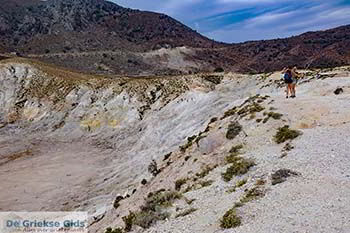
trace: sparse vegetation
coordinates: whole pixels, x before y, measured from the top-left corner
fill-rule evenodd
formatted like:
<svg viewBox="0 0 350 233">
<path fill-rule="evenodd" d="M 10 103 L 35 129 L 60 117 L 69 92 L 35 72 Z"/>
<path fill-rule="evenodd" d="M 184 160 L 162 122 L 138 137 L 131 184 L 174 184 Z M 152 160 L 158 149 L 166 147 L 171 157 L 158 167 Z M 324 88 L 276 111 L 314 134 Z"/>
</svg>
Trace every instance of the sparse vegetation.
<svg viewBox="0 0 350 233">
<path fill-rule="evenodd" d="M 239 157 L 240 151 L 243 147 L 242 143 L 239 145 L 234 146 L 229 150 L 230 154 L 227 156 L 225 158 L 226 163 L 231 164 L 231 166 L 227 168 L 225 172 L 223 174 L 222 172 L 222 177 L 226 182 L 230 181 L 233 177 L 235 175 L 242 175 L 248 172 L 251 167 L 255 165 L 254 161 L 250 159 L 246 159 L 240 156 Z"/>
<path fill-rule="evenodd" d="M 257 187 L 253 187 L 253 188 L 246 191 L 244 196 L 241 198 L 240 202 L 243 204 L 264 196 L 265 194 L 264 192 Z"/>
<path fill-rule="evenodd" d="M 203 135 L 201 135 L 199 136 L 195 139 L 195 143 L 196 143 L 198 147 L 199 145 L 199 141 L 207 136 Z"/>
<path fill-rule="evenodd" d="M 214 75 L 206 75 L 205 77 L 204 75 L 204 80 L 208 81 L 216 85 L 220 84 L 222 79 L 222 76 Z"/>
<path fill-rule="evenodd" d="M 244 180 L 241 180 L 236 183 L 236 187 L 238 188 L 243 186 L 247 183 L 247 179 L 242 179 Z"/>
<path fill-rule="evenodd" d="M 227 193 L 231 193 L 235 192 L 237 188 L 239 188 L 243 186 L 247 183 L 247 179 L 242 179 L 244 180 L 237 181 L 236 185 L 232 187 L 227 190 Z"/>
<path fill-rule="evenodd" d="M 209 123 L 210 124 L 214 123 L 214 122 L 218 121 L 218 118 L 217 117 L 213 117 L 213 119 L 212 117 Z"/>
<path fill-rule="evenodd" d="M 142 185 L 146 185 L 147 184 L 147 180 L 146 179 L 142 179 L 141 183 Z"/>
<path fill-rule="evenodd" d="M 227 157 L 226 155 L 225 160 L 227 164 L 234 163 L 238 160 L 239 160 L 242 158 L 238 156 L 240 154 L 237 152 L 233 153 L 230 153 Z"/>
<path fill-rule="evenodd" d="M 243 145 L 241 144 L 234 146 L 230 149 L 229 153 L 238 153 L 242 148 L 243 150 Z"/>
<path fill-rule="evenodd" d="M 186 203 L 189 205 L 191 205 L 196 199 L 195 198 L 191 199 L 189 199 L 185 198 Z"/>
<path fill-rule="evenodd" d="M 124 199 L 124 197 L 119 195 L 118 195 L 115 200 L 113 204 L 113 206 L 116 210 L 120 205 L 119 202 Z"/>
<path fill-rule="evenodd" d="M 292 151 L 290 150 L 294 149 L 294 146 L 289 143 L 286 143 L 283 149 L 283 151 Z"/>
<path fill-rule="evenodd" d="M 226 138 L 230 140 L 234 139 L 235 137 L 239 135 L 239 134 L 242 130 L 242 126 L 236 121 L 237 122 L 233 122 L 229 124 L 228 129 L 226 134 Z"/>
<path fill-rule="evenodd" d="M 195 208 L 191 208 L 189 209 L 188 209 L 182 212 L 177 214 L 176 216 L 175 214 L 175 218 L 182 217 L 186 216 L 198 210 Z"/>
<path fill-rule="evenodd" d="M 161 171 L 157 168 L 157 164 L 155 160 L 151 160 L 153 161 L 149 164 L 148 169 L 148 170 L 153 176 L 157 176 L 160 172 Z"/>
<path fill-rule="evenodd" d="M 185 183 L 189 180 L 186 178 L 181 178 L 183 179 L 179 179 L 175 181 L 175 190 L 179 191 L 180 189 L 181 191 L 181 187 L 185 184 L 187 184 Z"/>
<path fill-rule="evenodd" d="M 238 116 L 239 114 L 241 118 L 242 118 L 248 115 L 249 114 L 255 114 L 256 112 L 260 112 L 264 110 L 265 108 L 263 107 L 258 103 L 253 102 L 252 104 L 246 105 L 237 112 Z"/>
<path fill-rule="evenodd" d="M 206 181 L 201 181 L 198 183 L 202 186 L 200 187 L 207 187 L 213 184 L 215 182 L 212 180 L 208 180 Z"/>
<path fill-rule="evenodd" d="M 172 152 L 169 153 L 164 155 L 164 157 L 163 161 L 167 160 L 169 157 L 170 159 L 170 157 L 172 154 Z"/>
<path fill-rule="evenodd" d="M 171 206 L 174 200 L 179 199 L 183 196 L 178 192 L 174 191 L 168 191 L 160 190 L 155 193 L 150 193 L 147 198 L 145 204 L 140 208 L 145 211 L 151 210 L 152 211 L 156 211 L 157 207 L 167 207 Z"/>
<path fill-rule="evenodd" d="M 231 166 L 226 169 L 226 172 L 222 173 L 222 178 L 227 182 L 231 180 L 235 175 L 241 175 L 246 174 L 249 170 L 249 169 L 255 165 L 254 161 L 240 157 L 237 156 L 235 160 L 232 161 Z"/>
<path fill-rule="evenodd" d="M 129 212 L 129 215 L 122 217 L 122 221 L 123 220 L 125 225 L 124 230 L 127 232 L 131 231 L 132 229 L 133 224 L 136 216 L 133 212 Z"/>
<path fill-rule="evenodd" d="M 289 129 L 289 127 L 290 126 L 286 125 L 285 126 L 278 128 L 278 130 L 275 136 L 274 137 L 275 142 L 279 144 L 284 142 L 288 140 L 292 140 L 296 138 L 302 134 L 300 131 L 294 130 Z"/>
<path fill-rule="evenodd" d="M 181 146 L 180 147 L 181 152 L 184 152 L 182 153 L 186 152 L 187 149 L 193 145 L 193 141 L 198 137 L 195 135 L 187 138 L 187 143 L 185 145 Z"/>
<path fill-rule="evenodd" d="M 236 192 L 236 186 L 234 186 L 230 188 L 225 192 L 230 193 Z"/>
<path fill-rule="evenodd" d="M 119 228 L 113 229 L 110 227 L 108 227 L 105 232 L 106 233 L 123 233 L 123 232 L 122 228 Z"/>
<path fill-rule="evenodd" d="M 238 216 L 236 212 L 236 208 L 234 207 L 230 209 L 229 209 L 220 220 L 220 224 L 221 228 L 232 228 L 237 227 L 241 225 L 241 217 Z"/>
<path fill-rule="evenodd" d="M 181 194 L 175 191 L 166 191 L 162 189 L 154 193 L 150 193 L 147 197 L 144 204 L 140 207 L 140 211 L 135 213 L 130 211 L 129 215 L 123 217 L 122 219 L 125 223 L 125 227 L 124 229 L 126 232 L 131 231 L 133 225 L 137 225 L 143 228 L 147 228 L 156 222 L 160 220 L 164 220 L 171 215 L 165 211 L 166 208 L 171 206 L 173 202 L 177 199 L 183 198 Z"/>
<path fill-rule="evenodd" d="M 212 166 L 206 165 L 200 172 L 196 173 L 196 176 L 199 178 L 203 178 L 209 174 L 210 172 L 211 171 L 217 167 L 217 165 Z"/>
<path fill-rule="evenodd" d="M 237 107 L 233 107 L 233 108 L 226 111 L 221 119 L 222 120 L 235 114 L 237 110 Z"/>
<path fill-rule="evenodd" d="M 292 175 L 294 175 L 296 176 L 300 174 L 289 169 L 281 169 L 275 172 L 271 175 L 272 185 L 275 185 L 286 181 L 286 179 Z"/>
<path fill-rule="evenodd" d="M 170 214 L 167 212 L 162 212 L 160 209 L 160 211 L 153 212 L 155 211 L 144 212 L 142 211 L 136 214 L 134 221 L 134 225 L 137 225 L 143 228 L 148 228 L 158 221 L 164 220 L 170 217 Z"/>
</svg>

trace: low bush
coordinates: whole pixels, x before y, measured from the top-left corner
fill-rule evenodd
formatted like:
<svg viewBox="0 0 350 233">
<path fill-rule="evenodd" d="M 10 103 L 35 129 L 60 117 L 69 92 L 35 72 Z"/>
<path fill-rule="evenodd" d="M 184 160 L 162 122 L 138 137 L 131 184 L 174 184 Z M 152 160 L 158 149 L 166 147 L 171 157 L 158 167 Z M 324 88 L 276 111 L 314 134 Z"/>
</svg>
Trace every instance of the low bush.
<svg viewBox="0 0 350 233">
<path fill-rule="evenodd" d="M 234 176 L 246 174 L 249 170 L 249 169 L 255 165 L 255 162 L 249 159 L 247 159 L 240 157 L 235 157 L 237 158 L 233 161 L 232 162 L 230 168 L 229 166 L 223 174 L 222 172 L 222 177 L 226 182 L 230 181 L 233 177 Z"/>
<path fill-rule="evenodd" d="M 233 207 L 225 213 L 223 217 L 221 218 L 220 223 L 221 228 L 232 228 L 237 227 L 241 225 L 241 217 L 238 216 L 236 212 L 236 209 Z"/>
<path fill-rule="evenodd" d="M 181 191 L 181 187 L 186 183 L 188 179 L 186 178 L 182 178 L 175 181 L 175 190 L 179 191 L 180 189 Z"/>
<path fill-rule="evenodd" d="M 244 196 L 243 196 L 240 201 L 242 204 L 256 199 L 264 196 L 266 194 L 263 191 L 256 187 L 253 188 L 246 191 Z"/>
<path fill-rule="evenodd" d="M 229 124 L 228 129 L 226 134 L 226 138 L 230 140 L 234 139 L 235 137 L 239 135 L 239 134 L 242 130 L 243 127 L 239 124 L 239 122 L 235 121 L 237 122 L 233 122 Z"/>
<path fill-rule="evenodd" d="M 292 140 L 296 138 L 302 134 L 300 131 L 294 130 L 289 129 L 289 127 L 290 126 L 286 125 L 285 126 L 278 128 L 278 130 L 275 136 L 274 137 L 275 142 L 279 144 L 284 142 L 288 140 Z"/>
</svg>

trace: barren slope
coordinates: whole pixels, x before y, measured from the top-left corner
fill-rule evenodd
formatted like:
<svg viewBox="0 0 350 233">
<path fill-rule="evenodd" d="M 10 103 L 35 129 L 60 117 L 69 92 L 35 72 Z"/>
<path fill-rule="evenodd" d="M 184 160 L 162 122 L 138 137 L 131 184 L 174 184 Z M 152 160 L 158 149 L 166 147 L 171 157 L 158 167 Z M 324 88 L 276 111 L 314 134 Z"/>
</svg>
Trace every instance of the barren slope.
<svg viewBox="0 0 350 233">
<path fill-rule="evenodd" d="M 151 222 L 150 228 L 145 230 L 134 223 L 133 231 L 159 232 L 347 232 L 349 226 L 350 200 L 348 196 L 350 189 L 349 159 L 350 79 L 349 68 L 345 67 L 327 71 L 308 71 L 306 77 L 300 82 L 296 99 L 285 99 L 279 74 L 249 76 L 232 73 L 133 79 L 116 77 L 82 75 L 25 59 L 2 61 L 0 68 L 0 186 L 5 187 L 0 193 L 0 210 L 88 210 L 91 218 L 90 232 L 103 232 L 108 227 L 124 227 L 122 217 L 128 215 L 130 211 L 139 212 L 149 193 L 166 188 L 183 194 L 170 208 L 162 207 L 160 211 L 169 212 L 168 221 Z M 253 159 L 256 165 L 226 183 L 221 176 L 229 166 L 224 158 L 232 153 L 232 146 L 243 145 L 239 157 Z M 287 142 L 277 144 L 273 139 L 278 129 L 286 124 L 303 134 L 289 143 L 295 148 L 282 151 Z M 235 208 L 242 222 L 238 228 L 224 230 L 220 229 L 220 220 L 224 213 L 241 200 L 243 206 Z M 280 169 L 290 169 L 298 174 L 287 178 L 285 182 L 273 186 L 271 174 Z M 242 126 L 236 137 L 228 136 L 228 130 L 235 122 Z M 154 177 L 147 171 L 152 159 L 157 162 L 158 175 Z M 117 209 L 112 206 L 118 195 L 125 196 Z M 259 191 L 243 202 L 242 200 L 252 188 Z M 344 92 L 337 96 L 332 92 L 340 86 Z M 177 215 L 191 208 L 193 212 L 183 217 Z M 233 189 L 237 182 L 244 179 L 247 183 Z M 284 115 L 274 119 L 276 112 Z M 140 184 L 144 178 L 148 184 Z M 184 179 L 179 188 L 180 178 Z"/>
</svg>

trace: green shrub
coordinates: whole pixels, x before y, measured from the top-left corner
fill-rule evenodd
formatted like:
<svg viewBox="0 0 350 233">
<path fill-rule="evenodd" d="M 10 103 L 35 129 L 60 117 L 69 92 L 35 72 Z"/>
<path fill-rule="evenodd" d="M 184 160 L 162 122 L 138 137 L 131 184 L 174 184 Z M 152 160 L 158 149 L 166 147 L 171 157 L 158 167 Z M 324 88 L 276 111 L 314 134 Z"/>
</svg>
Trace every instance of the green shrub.
<svg viewBox="0 0 350 233">
<path fill-rule="evenodd" d="M 226 169 L 226 172 L 222 173 L 222 178 L 227 182 L 231 180 L 235 175 L 241 175 L 246 174 L 249 170 L 249 169 L 255 165 L 254 161 L 253 161 L 249 159 L 245 159 L 241 157 L 237 157 L 233 162 L 232 160 L 231 166 Z"/>
<path fill-rule="evenodd" d="M 274 112 L 270 112 L 269 111 L 268 116 L 276 120 L 281 119 L 281 117 L 284 115 L 279 113 Z"/>
<path fill-rule="evenodd" d="M 157 167 L 157 162 L 154 160 L 152 160 L 148 167 L 148 171 L 154 176 L 156 176 L 161 172 Z"/>
<path fill-rule="evenodd" d="M 132 212 L 129 212 L 129 215 L 122 217 L 122 221 L 123 220 L 125 225 L 124 230 L 127 232 L 131 231 L 136 215 Z"/>
<path fill-rule="evenodd" d="M 213 166 L 206 165 L 200 172 L 196 173 L 196 176 L 199 178 L 203 178 L 209 174 L 210 172 L 211 171 L 217 167 L 217 165 Z"/>
<path fill-rule="evenodd" d="M 230 149 L 229 153 L 238 153 L 243 147 L 243 145 L 241 144 L 234 146 Z"/>
<path fill-rule="evenodd" d="M 263 115 L 267 117 L 263 120 L 263 123 L 265 123 L 271 118 L 276 119 L 274 120 L 278 120 L 282 118 L 283 114 L 278 113 L 274 112 L 264 112 L 264 114 Z"/>
<path fill-rule="evenodd" d="M 296 138 L 302 134 L 300 131 L 294 130 L 289 129 L 289 127 L 290 126 L 286 125 L 285 126 L 278 128 L 278 130 L 275 136 L 274 137 L 275 142 L 279 144 L 284 142 L 288 140 L 292 140 Z"/>
<path fill-rule="evenodd" d="M 226 134 L 226 138 L 230 140 L 234 139 L 235 137 L 239 135 L 239 134 L 242 130 L 242 126 L 236 121 L 237 122 L 230 123 L 228 127 L 227 133 Z"/>
<path fill-rule="evenodd" d="M 237 227 L 241 225 L 241 217 L 238 216 L 235 208 L 232 208 L 226 212 L 222 218 L 221 217 L 220 224 L 221 228 L 232 228 Z"/>
<path fill-rule="evenodd" d="M 245 192 L 245 195 L 241 198 L 240 202 L 242 203 L 246 203 L 248 202 L 264 196 L 265 194 L 265 193 L 256 187 L 255 187 L 251 189 L 250 189 Z"/>
<path fill-rule="evenodd" d="M 229 155 L 225 157 L 225 160 L 227 164 L 234 163 L 237 161 L 243 159 L 237 155 L 239 155 L 239 153 L 232 153 L 230 154 Z"/>
<path fill-rule="evenodd" d="M 156 211 L 157 207 L 161 207 L 163 208 L 170 207 L 174 201 L 174 200 L 179 199 L 183 196 L 179 193 L 175 191 L 165 191 L 161 190 L 157 192 L 153 194 L 154 193 L 149 194 L 144 205 L 142 207 L 141 205 L 141 210 L 146 211 L 150 211 L 148 210 L 155 211 Z"/>
<path fill-rule="evenodd" d="M 184 152 L 182 153 L 186 152 L 187 149 L 193 145 L 193 141 L 198 137 L 195 135 L 187 138 L 187 143 L 185 145 L 181 146 L 180 147 L 181 152 Z"/>
<path fill-rule="evenodd" d="M 253 113 L 264 111 L 262 110 L 266 109 L 259 104 L 254 102 L 253 103 L 245 106 L 238 111 L 237 114 L 241 116 L 241 118 L 249 114 L 255 114 Z"/>
<path fill-rule="evenodd" d="M 158 211 L 140 211 L 142 212 L 138 212 L 135 216 L 134 223 L 134 225 L 137 225 L 145 229 L 148 228 L 154 224 L 158 221 L 161 221 L 166 219 L 170 217 L 170 214 L 166 212 Z"/>
<path fill-rule="evenodd" d="M 222 120 L 235 114 L 237 110 L 237 107 L 232 107 L 234 108 L 227 110 L 224 114 L 222 118 L 221 116 L 221 120 Z"/>
<path fill-rule="evenodd" d="M 236 187 L 238 188 L 243 186 L 247 183 L 247 179 L 242 179 L 244 180 L 241 180 L 236 183 Z"/>
<path fill-rule="evenodd" d="M 166 191 L 162 189 L 154 193 L 151 192 L 147 197 L 144 204 L 140 207 L 140 211 L 135 213 L 130 212 L 129 215 L 122 218 L 125 224 L 125 231 L 129 231 L 132 229 L 132 225 L 137 225 L 143 228 L 148 228 L 156 222 L 170 217 L 169 213 L 165 211 L 166 208 L 171 206 L 176 199 L 182 198 L 182 195 L 180 193 L 173 191 Z"/>
<path fill-rule="evenodd" d="M 175 190 L 179 191 L 180 190 L 181 190 L 182 185 L 184 185 L 186 183 L 188 179 L 186 178 L 181 178 L 183 179 L 179 179 L 175 181 Z"/>
<path fill-rule="evenodd" d="M 202 186 L 200 187 L 206 187 L 211 185 L 215 182 L 213 180 L 209 180 L 207 181 L 201 181 L 198 183 Z"/>
</svg>

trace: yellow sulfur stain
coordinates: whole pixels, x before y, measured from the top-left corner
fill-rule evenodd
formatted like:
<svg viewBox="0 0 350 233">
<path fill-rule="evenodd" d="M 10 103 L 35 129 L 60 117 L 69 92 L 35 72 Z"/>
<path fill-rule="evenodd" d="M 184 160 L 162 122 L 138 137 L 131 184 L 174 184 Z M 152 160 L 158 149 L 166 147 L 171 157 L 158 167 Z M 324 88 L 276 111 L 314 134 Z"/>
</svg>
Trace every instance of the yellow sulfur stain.
<svg viewBox="0 0 350 233">
<path fill-rule="evenodd" d="M 80 126 L 85 129 L 88 130 L 88 131 L 97 129 L 101 127 L 101 121 L 97 119 L 89 119 L 81 121 Z"/>
<path fill-rule="evenodd" d="M 108 122 L 108 126 L 112 127 L 113 128 L 117 127 L 120 123 L 120 121 L 116 119 L 112 119 L 114 120 L 109 120 Z"/>
</svg>

